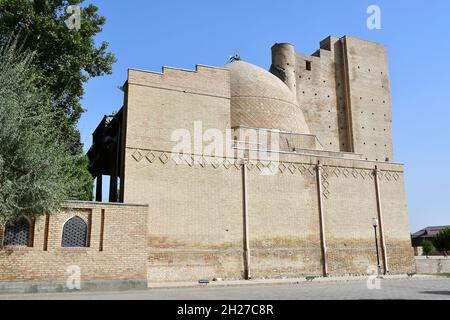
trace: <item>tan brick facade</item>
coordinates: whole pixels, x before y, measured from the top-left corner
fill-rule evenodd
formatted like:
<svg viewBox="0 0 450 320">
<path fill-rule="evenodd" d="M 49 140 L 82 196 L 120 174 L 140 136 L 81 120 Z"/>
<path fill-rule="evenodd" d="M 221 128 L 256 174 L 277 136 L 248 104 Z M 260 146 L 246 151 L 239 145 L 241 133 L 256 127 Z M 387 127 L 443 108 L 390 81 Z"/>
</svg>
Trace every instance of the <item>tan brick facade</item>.
<svg viewBox="0 0 450 320">
<path fill-rule="evenodd" d="M 9 281 L 56 281 L 65 282 L 69 275 L 67 268 L 74 265 L 79 266 L 81 274 L 81 281 L 96 280 L 142 280 L 146 278 L 146 249 L 145 242 L 148 206 L 139 206 L 82 202 L 71 202 L 64 205 L 63 211 L 60 213 L 43 216 L 36 221 L 34 229 L 34 242 L 32 247 L 4 247 L 0 252 L 0 282 Z M 64 223 L 73 216 L 79 216 L 88 223 L 88 247 L 76 248 L 61 248 L 61 236 Z"/>
<path fill-rule="evenodd" d="M 275 175 L 261 175 L 263 165 L 257 160 L 248 163 L 248 200 L 251 273 L 254 278 L 289 277 L 304 275 L 323 275 L 323 268 L 316 174 L 317 162 L 322 162 L 322 194 L 329 275 L 360 274 L 370 273 L 369 266 L 376 266 L 376 254 L 371 219 L 378 216 L 374 174 L 375 164 L 380 168 L 381 202 L 383 207 L 388 269 L 391 274 L 405 273 L 414 271 L 413 249 L 410 244 L 408 219 L 406 215 L 406 203 L 403 188 L 403 169 L 401 165 L 395 164 L 292 155 L 282 157 Z M 240 279 L 244 273 L 243 248 L 243 206 L 242 169 L 237 161 L 230 166 L 226 161 L 218 166 L 182 163 L 178 165 L 170 153 L 140 150 L 142 154 L 150 153 L 155 156 L 153 163 L 143 156 L 139 161 L 132 157 L 135 150 L 129 154 L 129 174 L 134 177 L 136 186 L 140 186 L 140 192 L 151 198 L 152 207 L 149 218 L 148 241 L 149 265 L 148 282 L 165 281 L 195 280 L 206 278 Z M 139 197 L 137 190 L 132 190 L 130 196 L 135 195 L 134 201 Z"/>
<path fill-rule="evenodd" d="M 377 264 L 372 218 L 379 218 L 378 240 L 382 270 L 387 273 L 414 272 L 414 258 L 411 244 L 405 192 L 403 165 L 393 162 L 390 95 L 385 47 L 351 37 L 330 37 L 321 42 L 321 49 L 311 56 L 296 53 L 290 44 L 276 44 L 272 49 L 273 58 L 270 72 L 242 61 L 232 62 L 223 68 L 197 66 L 195 72 L 165 67 L 161 73 L 129 70 L 123 107 L 117 116 L 103 120 L 94 134 L 94 144 L 89 153 L 93 176 L 114 175 L 120 177 L 120 202 L 141 204 L 146 206 L 103 204 L 70 204 L 64 213 L 50 216 L 47 247 L 44 251 L 45 220 L 39 219 L 36 223 L 33 248 L 6 248 L 0 252 L 1 280 L 42 280 L 65 279 L 67 265 L 79 264 L 86 279 L 147 279 L 148 283 L 219 278 L 228 279 L 293 277 L 305 275 L 342 275 L 371 273 Z M 60 247 L 61 228 L 66 218 L 75 214 L 92 222 L 89 248 L 69 249 Z M 270 151 L 270 160 L 260 158 L 252 149 L 261 150 L 264 146 L 243 141 L 238 134 L 248 126 L 256 126 L 257 131 L 280 132 L 280 149 Z M 210 129 L 224 136 L 233 135 L 233 145 L 224 144 L 221 156 L 205 153 L 210 143 L 202 134 Z M 192 141 L 192 149 L 175 151 L 177 130 L 183 130 Z M 100 243 L 102 209 L 104 213 L 103 252 Z M 116 141 L 117 147 L 105 146 L 104 141 Z"/>
<path fill-rule="evenodd" d="M 295 136 L 304 139 L 300 145 L 288 134 L 282 140 L 284 153 L 280 153 L 274 176 L 261 174 L 267 163 L 250 157 L 246 185 L 249 249 L 249 270 L 252 278 L 285 277 L 313 274 L 320 275 L 367 274 L 377 265 L 372 217 L 380 218 L 383 228 L 382 239 L 378 228 L 381 268 L 390 273 L 402 273 L 414 270 L 413 251 L 411 247 L 402 165 L 393 162 L 390 125 L 391 109 L 386 54 L 383 46 L 351 37 L 337 38 L 331 37 L 322 41 L 320 50 L 311 56 L 295 53 L 292 46 L 285 44 L 275 45 L 272 49 L 273 58 L 271 70 L 297 95 L 297 101 L 309 127 L 299 126 L 295 132 L 316 134 L 319 144 L 312 146 L 302 134 Z M 181 154 L 171 152 L 175 142 L 170 141 L 170 133 L 179 128 L 187 128 L 194 137 L 193 122 L 203 121 L 203 129 L 216 128 L 223 132 L 232 125 L 262 125 L 267 128 L 283 128 L 282 122 L 295 130 L 290 114 L 281 115 L 276 108 L 276 100 L 291 99 L 283 90 L 271 94 L 270 89 L 280 85 L 273 79 L 240 61 L 225 69 L 198 67 L 196 73 L 170 69 L 160 74 L 131 70 L 125 104 L 126 120 L 124 159 L 124 180 L 122 202 L 150 203 L 148 238 L 149 267 L 148 282 L 187 280 L 218 277 L 235 279 L 244 277 L 247 266 L 245 257 L 244 206 L 243 176 L 240 157 L 212 159 L 195 150 Z M 317 172 L 318 162 L 321 166 L 321 187 L 319 191 Z M 203 82 L 208 82 L 206 95 Z M 242 98 L 252 104 L 242 103 Z M 226 85 L 231 86 L 227 95 Z M 184 85 L 188 90 L 180 90 Z"/>
</svg>

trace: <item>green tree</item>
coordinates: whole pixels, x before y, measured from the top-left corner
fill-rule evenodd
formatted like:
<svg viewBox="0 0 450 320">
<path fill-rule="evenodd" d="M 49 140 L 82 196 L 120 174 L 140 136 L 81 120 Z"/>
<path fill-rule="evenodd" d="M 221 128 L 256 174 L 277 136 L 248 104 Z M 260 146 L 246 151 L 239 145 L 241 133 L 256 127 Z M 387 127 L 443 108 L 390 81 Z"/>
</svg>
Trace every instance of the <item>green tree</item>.
<svg viewBox="0 0 450 320">
<path fill-rule="evenodd" d="M 78 159 L 83 152 L 80 140 L 80 135 L 76 125 L 83 111 L 80 101 L 84 93 L 83 86 L 90 78 L 112 73 L 112 64 L 116 61 L 113 54 L 107 51 L 108 45 L 105 41 L 97 46 L 94 40 L 95 36 L 100 33 L 105 22 L 105 17 L 99 15 L 97 6 L 90 4 L 81 9 L 80 29 L 74 28 L 70 29 L 66 23 L 74 12 L 66 12 L 69 6 L 82 4 L 85 0 L 0 0 L 0 45 L 15 39 L 26 49 L 36 53 L 32 63 L 35 80 L 40 87 L 46 87 L 54 97 L 58 97 L 53 106 L 56 111 L 53 118 L 69 143 L 69 151 L 76 156 L 74 163 L 79 166 L 78 171 L 81 180 L 88 184 L 81 188 L 85 190 L 92 190 L 92 179 L 89 179 L 85 160 Z M 84 194 L 83 200 L 91 200 L 92 194 Z"/>
<path fill-rule="evenodd" d="M 433 237 L 432 242 L 434 247 L 439 251 L 447 255 L 448 250 L 450 250 L 450 227 L 446 229 L 442 230 L 437 234 Z"/>
<path fill-rule="evenodd" d="M 423 252 L 427 257 L 428 259 L 428 255 L 433 251 L 433 245 L 431 241 L 429 240 L 425 240 L 422 242 L 422 246 Z"/>
<path fill-rule="evenodd" d="M 55 123 L 54 119 L 58 115 L 54 108 L 55 100 L 46 90 L 35 84 L 35 75 L 32 69 L 33 54 L 28 51 L 20 53 L 14 43 L 0 45 L 0 200 L 0 223 L 17 219 L 22 215 L 36 216 L 46 213 L 53 213 L 59 210 L 61 202 L 67 199 L 78 199 L 82 196 L 84 180 L 78 178 L 80 162 L 84 161 L 82 156 L 75 156 L 67 152 L 68 144 L 60 128 Z"/>
</svg>

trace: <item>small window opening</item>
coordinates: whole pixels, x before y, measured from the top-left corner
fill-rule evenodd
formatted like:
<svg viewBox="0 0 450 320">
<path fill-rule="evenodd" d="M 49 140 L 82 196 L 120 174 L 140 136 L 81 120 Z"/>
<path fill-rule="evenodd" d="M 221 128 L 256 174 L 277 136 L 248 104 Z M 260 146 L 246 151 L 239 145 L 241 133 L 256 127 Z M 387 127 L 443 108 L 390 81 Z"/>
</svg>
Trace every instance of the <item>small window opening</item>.
<svg viewBox="0 0 450 320">
<path fill-rule="evenodd" d="M 88 227 L 86 222 L 82 218 L 75 216 L 70 219 L 64 224 L 61 245 L 63 247 L 87 247 L 87 237 Z"/>
<path fill-rule="evenodd" d="M 306 63 L 306 70 L 311 71 L 312 67 L 312 65 L 311 61 L 305 61 Z"/>
<path fill-rule="evenodd" d="M 16 222 L 7 224 L 4 236 L 4 246 L 31 246 L 30 238 L 31 230 L 31 224 L 27 218 L 23 217 Z"/>
</svg>

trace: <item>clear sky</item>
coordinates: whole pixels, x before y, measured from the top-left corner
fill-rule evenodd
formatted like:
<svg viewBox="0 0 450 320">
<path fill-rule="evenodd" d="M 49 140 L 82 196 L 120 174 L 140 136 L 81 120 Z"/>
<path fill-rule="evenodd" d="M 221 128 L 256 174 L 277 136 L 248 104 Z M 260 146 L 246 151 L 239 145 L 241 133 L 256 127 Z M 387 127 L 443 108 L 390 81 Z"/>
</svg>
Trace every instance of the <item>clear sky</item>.
<svg viewBox="0 0 450 320">
<path fill-rule="evenodd" d="M 237 49 L 243 59 L 267 69 L 271 63 L 270 47 L 276 42 L 289 42 L 295 45 L 296 51 L 312 54 L 319 46 L 319 41 L 330 35 L 340 36 L 350 35 L 381 43 L 387 47 L 388 54 L 393 105 L 393 132 L 395 161 L 405 163 L 408 207 L 412 232 L 430 225 L 450 224 L 450 19 L 450 1 L 391 0 L 289 1 L 258 1 L 172 0 L 166 1 L 131 0 L 125 1 L 99 0 L 93 1 L 100 9 L 100 13 L 107 17 L 107 22 L 97 41 L 108 41 L 118 60 L 114 67 L 112 75 L 92 79 L 85 87 L 84 108 L 88 110 L 82 117 L 79 123 L 85 150 L 91 146 L 91 134 L 103 116 L 119 109 L 123 101 L 123 94 L 118 88 L 126 79 L 126 70 L 132 68 L 159 71 L 163 65 L 193 69 L 197 63 L 221 67 Z M 368 5 L 377 4 L 381 10 L 381 30 L 369 30 L 366 25 Z"/>
</svg>

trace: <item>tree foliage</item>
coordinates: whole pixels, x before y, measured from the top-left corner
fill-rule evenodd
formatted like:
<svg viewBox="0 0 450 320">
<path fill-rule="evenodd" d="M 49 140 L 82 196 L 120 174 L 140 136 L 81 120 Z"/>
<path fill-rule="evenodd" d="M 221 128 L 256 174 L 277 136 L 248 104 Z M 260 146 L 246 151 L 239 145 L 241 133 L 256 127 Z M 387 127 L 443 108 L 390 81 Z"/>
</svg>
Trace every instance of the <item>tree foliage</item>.
<svg viewBox="0 0 450 320">
<path fill-rule="evenodd" d="M 450 249 L 450 227 L 446 229 L 442 230 L 437 234 L 433 237 L 432 242 L 434 247 L 439 251 L 444 253 L 445 255 Z"/>
<path fill-rule="evenodd" d="M 9 43 L 14 38 L 25 49 L 35 53 L 34 59 L 30 62 L 35 81 L 40 88 L 47 88 L 52 97 L 57 97 L 53 103 L 53 116 L 54 122 L 65 137 L 68 149 L 75 157 L 74 162 L 80 181 L 87 184 L 80 184 L 79 194 L 84 196 L 79 200 L 91 200 L 93 183 L 87 170 L 87 160 L 80 157 L 83 152 L 79 132 L 76 125 L 83 111 L 80 101 L 84 93 L 83 86 L 90 78 L 112 73 L 112 65 L 115 61 L 114 55 L 108 51 L 108 45 L 105 41 L 96 46 L 94 37 L 100 33 L 105 22 L 105 17 L 99 15 L 97 6 L 91 4 L 81 7 L 81 29 L 69 29 L 66 22 L 72 13 L 67 12 L 68 6 L 82 4 L 85 0 L 0 0 L 0 45 Z"/>
<path fill-rule="evenodd" d="M 58 211 L 60 205 L 64 200 L 82 198 L 83 186 L 86 182 L 78 177 L 80 164 L 85 165 L 83 156 L 75 156 L 66 151 L 69 143 L 65 138 L 60 127 L 56 125 L 55 120 L 59 116 L 54 107 L 57 102 L 48 91 L 37 85 L 35 75 L 32 69 L 34 55 L 30 51 L 21 52 L 13 42 L 0 46 L 0 199 L 0 222 L 4 223 L 9 220 L 14 220 L 24 214 L 34 216 Z"/>
<path fill-rule="evenodd" d="M 428 256 L 433 250 L 433 245 L 431 241 L 429 240 L 425 240 L 422 242 L 422 246 L 423 252 L 428 258 Z"/>
<path fill-rule="evenodd" d="M 112 65 L 115 61 L 115 56 L 107 51 L 108 43 L 102 42 L 97 48 L 93 38 L 101 31 L 106 19 L 98 14 L 98 9 L 95 5 L 91 4 L 81 10 L 81 30 L 70 30 L 65 22 L 71 15 L 65 11 L 69 5 L 80 5 L 85 0 L 0 0 L 0 42 L 4 43 L 19 36 L 18 41 L 23 47 L 37 53 L 33 62 L 38 81 L 47 87 L 54 96 L 60 97 L 59 106 L 63 109 L 65 117 L 74 124 L 79 118 L 83 110 L 80 104 L 80 99 L 83 95 L 83 84 L 91 78 L 112 73 Z"/>
</svg>

